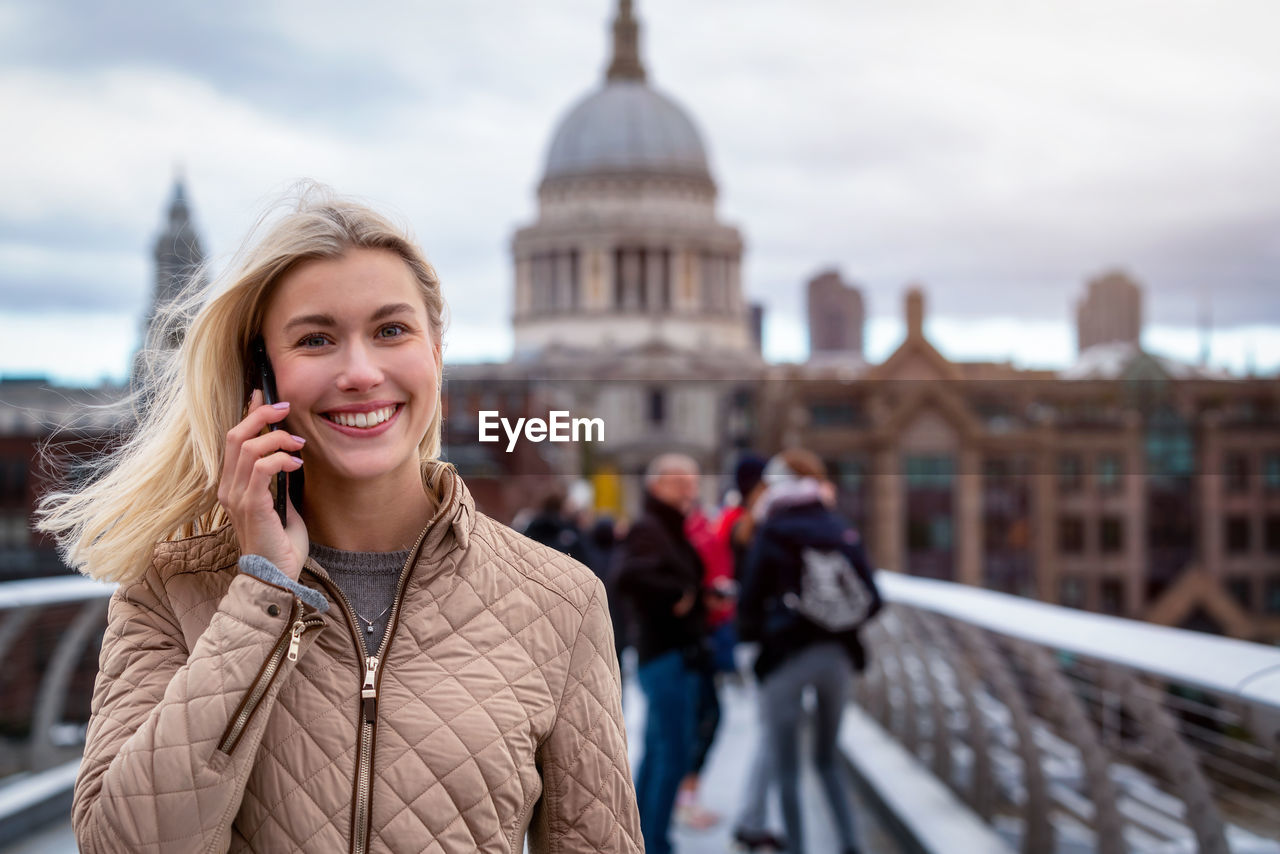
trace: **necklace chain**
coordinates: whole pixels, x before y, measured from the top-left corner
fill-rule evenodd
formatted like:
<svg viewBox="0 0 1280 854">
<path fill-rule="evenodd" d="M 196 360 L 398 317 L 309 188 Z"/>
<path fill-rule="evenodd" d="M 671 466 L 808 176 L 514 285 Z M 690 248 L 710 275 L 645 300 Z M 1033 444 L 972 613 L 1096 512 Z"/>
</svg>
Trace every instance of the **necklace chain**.
<svg viewBox="0 0 1280 854">
<path fill-rule="evenodd" d="M 374 618 L 372 619 L 367 618 L 357 612 L 354 613 L 361 621 L 367 624 L 367 633 L 372 634 L 376 623 L 379 620 L 389 612 L 391 607 L 390 605 Z"/>
</svg>

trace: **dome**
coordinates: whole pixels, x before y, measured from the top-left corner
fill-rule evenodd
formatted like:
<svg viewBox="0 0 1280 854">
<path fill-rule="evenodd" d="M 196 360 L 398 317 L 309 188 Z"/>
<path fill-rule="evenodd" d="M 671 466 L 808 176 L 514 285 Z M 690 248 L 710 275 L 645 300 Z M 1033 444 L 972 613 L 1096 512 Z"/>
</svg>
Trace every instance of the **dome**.
<svg viewBox="0 0 1280 854">
<path fill-rule="evenodd" d="M 710 179 L 705 150 L 696 127 L 683 109 L 672 100 L 638 80 L 613 80 L 575 105 L 563 120 L 551 140 L 544 179 L 605 172 L 659 173 Z"/>
</svg>

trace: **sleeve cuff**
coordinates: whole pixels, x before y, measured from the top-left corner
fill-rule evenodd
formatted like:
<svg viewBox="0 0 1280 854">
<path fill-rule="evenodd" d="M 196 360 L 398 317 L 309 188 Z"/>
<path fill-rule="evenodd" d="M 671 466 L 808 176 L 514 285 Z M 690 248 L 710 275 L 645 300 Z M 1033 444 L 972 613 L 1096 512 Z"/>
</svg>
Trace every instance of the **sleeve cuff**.
<svg viewBox="0 0 1280 854">
<path fill-rule="evenodd" d="M 265 557 L 253 554 L 240 556 L 238 563 L 239 570 L 269 584 L 288 590 L 304 603 L 320 613 L 327 612 L 330 603 L 319 591 L 301 584 L 290 578 Z"/>
</svg>

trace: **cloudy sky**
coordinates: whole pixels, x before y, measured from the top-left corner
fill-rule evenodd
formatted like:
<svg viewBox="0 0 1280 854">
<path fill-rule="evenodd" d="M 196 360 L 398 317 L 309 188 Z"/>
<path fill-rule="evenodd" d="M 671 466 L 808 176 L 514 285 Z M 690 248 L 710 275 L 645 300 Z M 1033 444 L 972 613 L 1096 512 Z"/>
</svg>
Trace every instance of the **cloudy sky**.
<svg viewBox="0 0 1280 854">
<path fill-rule="evenodd" d="M 1192 359 L 1200 352 L 1197 325 L 1206 305 L 1213 320 L 1213 363 L 1280 369 L 1280 53 L 1274 49 L 1280 9 L 1273 0 L 903 0 L 892 4 L 827 0 L 638 0 L 643 56 L 652 84 L 688 108 L 703 134 L 720 191 L 720 216 L 744 232 L 746 294 L 768 305 L 767 353 L 777 359 L 803 358 L 802 285 L 829 265 L 862 286 L 870 309 L 869 355 L 883 357 L 901 337 L 901 294 L 908 283 L 921 282 L 929 295 L 929 333 L 954 358 L 1010 358 L 1025 365 L 1065 365 L 1074 355 L 1072 308 L 1089 278 L 1118 265 L 1145 285 L 1148 347 Z M 312 177 L 373 201 L 408 220 L 443 276 L 454 316 L 447 350 L 452 360 L 502 359 L 510 352 L 511 234 L 536 216 L 534 191 L 557 119 L 603 80 L 613 0 L 328 2 L 143 3 L 0 0 L 0 277 L 0 375 L 43 374 L 77 383 L 124 375 L 151 287 L 150 253 L 178 165 L 185 174 L 198 228 L 214 260 L 232 253 L 256 216 L 296 178 Z"/>
</svg>

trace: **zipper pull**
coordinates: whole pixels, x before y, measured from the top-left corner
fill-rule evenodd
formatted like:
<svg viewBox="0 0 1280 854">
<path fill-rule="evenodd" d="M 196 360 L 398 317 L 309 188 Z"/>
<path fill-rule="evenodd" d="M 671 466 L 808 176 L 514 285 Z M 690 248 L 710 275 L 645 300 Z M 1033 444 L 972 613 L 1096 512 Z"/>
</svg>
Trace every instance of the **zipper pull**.
<svg viewBox="0 0 1280 854">
<path fill-rule="evenodd" d="M 292 627 L 291 637 L 287 657 L 289 661 L 296 661 L 298 657 L 301 636 L 305 629 L 305 625 L 302 620 L 297 620 Z"/>
<path fill-rule="evenodd" d="M 361 694 L 364 720 L 369 723 L 373 723 L 376 718 L 376 708 L 377 692 L 375 679 L 379 661 L 377 657 L 371 656 L 366 659 L 366 670 Z"/>
</svg>

